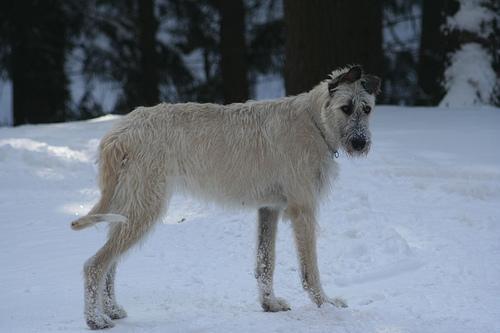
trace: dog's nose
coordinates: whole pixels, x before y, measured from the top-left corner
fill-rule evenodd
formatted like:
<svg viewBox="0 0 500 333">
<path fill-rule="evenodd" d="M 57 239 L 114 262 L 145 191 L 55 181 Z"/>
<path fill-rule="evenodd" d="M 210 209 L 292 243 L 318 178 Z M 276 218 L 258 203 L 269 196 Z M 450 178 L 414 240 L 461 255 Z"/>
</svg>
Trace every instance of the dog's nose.
<svg viewBox="0 0 500 333">
<path fill-rule="evenodd" d="M 351 144 L 354 150 L 358 151 L 362 150 L 365 146 L 366 144 L 366 140 L 363 138 L 355 138 L 351 140 Z"/>
</svg>

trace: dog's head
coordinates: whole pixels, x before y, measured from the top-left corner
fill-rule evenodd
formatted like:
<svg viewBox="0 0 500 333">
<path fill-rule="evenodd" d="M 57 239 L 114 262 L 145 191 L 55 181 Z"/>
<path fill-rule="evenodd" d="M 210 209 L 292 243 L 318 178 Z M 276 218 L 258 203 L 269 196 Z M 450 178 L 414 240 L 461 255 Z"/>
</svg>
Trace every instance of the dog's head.
<svg viewBox="0 0 500 333">
<path fill-rule="evenodd" d="M 369 128 L 369 117 L 373 110 L 375 103 L 375 97 L 380 91 L 381 80 L 377 76 L 364 74 L 361 66 L 350 66 L 352 67 L 334 71 L 326 82 L 326 86 L 328 90 L 328 99 L 323 108 L 321 117 L 324 125 L 329 132 L 333 134 L 340 143 L 340 148 L 352 156 L 366 155 L 370 149 L 371 141 L 371 134 Z"/>
</svg>

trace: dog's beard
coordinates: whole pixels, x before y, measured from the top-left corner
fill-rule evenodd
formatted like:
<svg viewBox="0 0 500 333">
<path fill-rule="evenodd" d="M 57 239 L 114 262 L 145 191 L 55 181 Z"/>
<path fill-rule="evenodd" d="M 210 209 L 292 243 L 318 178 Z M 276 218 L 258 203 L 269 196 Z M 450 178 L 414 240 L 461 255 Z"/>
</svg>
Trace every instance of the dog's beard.
<svg viewBox="0 0 500 333">
<path fill-rule="evenodd" d="M 367 140 L 365 145 L 362 150 L 357 150 L 352 147 L 351 141 L 347 137 L 343 137 L 342 140 L 342 150 L 350 157 L 366 157 L 368 154 L 370 150 L 371 146 L 371 140 Z"/>
</svg>

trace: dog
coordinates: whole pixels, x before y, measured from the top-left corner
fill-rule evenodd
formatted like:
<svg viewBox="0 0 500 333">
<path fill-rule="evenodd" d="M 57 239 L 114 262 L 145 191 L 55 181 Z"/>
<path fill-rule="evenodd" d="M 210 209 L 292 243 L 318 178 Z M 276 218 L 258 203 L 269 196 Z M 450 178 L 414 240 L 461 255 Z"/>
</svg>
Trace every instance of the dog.
<svg viewBox="0 0 500 333">
<path fill-rule="evenodd" d="M 319 201 L 337 175 L 337 163 L 332 157 L 342 150 L 350 156 L 362 156 L 367 154 L 371 145 L 369 120 L 381 82 L 377 76 L 364 74 L 361 66 L 349 66 L 332 72 L 329 78 L 321 82 L 308 92 L 271 101 L 251 101 L 226 105 L 189 103 L 177 104 L 161 104 L 151 107 L 139 107 L 119 121 L 101 141 L 99 148 L 99 180 L 101 198 L 88 214 L 72 222 L 71 227 L 77 230 L 102 222 L 110 222 L 108 239 L 102 248 L 84 264 L 85 314 L 86 324 L 92 329 L 105 329 L 114 325 L 112 320 L 126 317 L 126 311 L 115 302 L 114 281 L 117 262 L 122 255 L 145 236 L 166 209 L 171 195 L 179 189 L 195 196 L 227 205 L 253 207 L 258 209 L 258 236 L 255 274 L 258 284 L 260 302 L 263 310 L 273 312 L 290 310 L 288 303 L 274 294 L 273 279 L 277 223 L 280 217 L 290 220 L 294 232 L 303 287 L 318 307 L 327 302 L 339 307 L 346 307 L 344 300 L 326 297 L 320 282 L 316 253 L 316 213 Z"/>
</svg>

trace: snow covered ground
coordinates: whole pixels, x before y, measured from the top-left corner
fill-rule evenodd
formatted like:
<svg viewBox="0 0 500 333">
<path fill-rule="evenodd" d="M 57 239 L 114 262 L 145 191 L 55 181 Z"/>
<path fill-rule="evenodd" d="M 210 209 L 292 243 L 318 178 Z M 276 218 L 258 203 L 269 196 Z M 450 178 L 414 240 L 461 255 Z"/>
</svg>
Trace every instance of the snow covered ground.
<svg viewBox="0 0 500 333">
<path fill-rule="evenodd" d="M 368 158 L 355 160 L 340 156 L 341 172 L 332 194 L 323 204 L 320 217 L 319 259 L 324 288 L 330 296 L 343 296 L 351 306 L 346 309 L 316 308 L 301 289 L 290 227 L 287 223 L 280 224 L 277 248 L 276 293 L 290 302 L 292 311 L 279 313 L 263 313 L 258 303 L 256 283 L 253 276 L 256 213 L 252 211 L 228 211 L 181 196 L 174 198 L 168 214 L 145 243 L 125 258 L 119 270 L 117 284 L 119 302 L 127 309 L 130 317 L 116 322 L 115 332 L 346 332 L 354 333 L 441 332 L 500 332 L 500 108 L 458 109 L 378 107 L 372 118 L 373 148 Z M 82 264 L 105 240 L 106 226 L 76 232 L 68 226 L 76 213 L 86 213 L 98 197 L 94 159 L 99 139 L 117 119 L 109 116 L 91 121 L 0 129 L 0 332 L 87 332 L 83 317 Z"/>
</svg>

